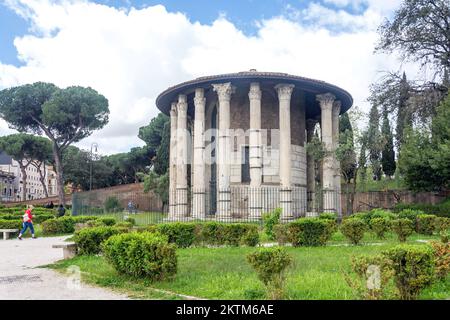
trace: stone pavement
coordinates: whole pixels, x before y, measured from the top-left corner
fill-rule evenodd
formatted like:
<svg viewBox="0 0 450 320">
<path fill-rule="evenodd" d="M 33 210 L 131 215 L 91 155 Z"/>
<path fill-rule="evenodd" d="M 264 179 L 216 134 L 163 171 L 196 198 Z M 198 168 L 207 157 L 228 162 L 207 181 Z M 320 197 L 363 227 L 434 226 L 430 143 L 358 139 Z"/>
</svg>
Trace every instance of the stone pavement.
<svg viewBox="0 0 450 320">
<path fill-rule="evenodd" d="M 0 300 L 18 299 L 45 300 L 65 300 L 69 299 L 78 300 L 108 300 L 127 299 L 126 295 L 115 293 L 105 289 L 91 286 L 80 282 L 76 267 L 70 270 L 69 276 L 63 275 L 55 271 L 45 268 L 36 268 L 43 265 L 50 264 L 63 258 L 62 249 L 53 249 L 51 245 L 63 242 L 68 236 L 63 237 L 52 237 L 33 239 L 29 238 L 25 238 L 21 241 L 16 239 L 8 240 L 0 240 Z"/>
</svg>

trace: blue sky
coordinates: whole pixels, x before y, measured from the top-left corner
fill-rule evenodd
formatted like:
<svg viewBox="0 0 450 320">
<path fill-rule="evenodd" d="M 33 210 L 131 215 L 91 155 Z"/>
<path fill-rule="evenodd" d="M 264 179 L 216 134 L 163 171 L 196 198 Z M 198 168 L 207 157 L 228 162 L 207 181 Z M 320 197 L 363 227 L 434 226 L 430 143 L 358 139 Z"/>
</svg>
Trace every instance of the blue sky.
<svg viewBox="0 0 450 320">
<path fill-rule="evenodd" d="M 248 35 L 253 35 L 257 29 L 255 21 L 265 20 L 277 16 L 288 14 L 288 8 L 296 10 L 304 9 L 312 2 L 319 3 L 325 7 L 332 9 L 339 9 L 344 10 L 351 14 L 356 14 L 365 10 L 367 6 L 363 1 L 357 8 L 351 4 L 345 5 L 345 0 L 331 1 L 322 0 L 318 1 L 302 0 L 168 0 L 164 1 L 160 0 L 97 0 L 93 2 L 117 8 L 124 8 L 129 9 L 130 7 L 139 8 L 161 4 L 165 6 L 168 11 L 175 12 L 183 12 L 192 22 L 197 21 L 203 24 L 210 24 L 221 15 L 224 15 L 242 31 Z M 29 33 L 30 25 L 29 21 L 19 16 L 11 9 L 6 6 L 6 0 L 0 0 L 0 62 L 7 64 L 20 65 L 21 63 L 17 57 L 17 51 L 14 45 L 14 38 Z"/>
</svg>

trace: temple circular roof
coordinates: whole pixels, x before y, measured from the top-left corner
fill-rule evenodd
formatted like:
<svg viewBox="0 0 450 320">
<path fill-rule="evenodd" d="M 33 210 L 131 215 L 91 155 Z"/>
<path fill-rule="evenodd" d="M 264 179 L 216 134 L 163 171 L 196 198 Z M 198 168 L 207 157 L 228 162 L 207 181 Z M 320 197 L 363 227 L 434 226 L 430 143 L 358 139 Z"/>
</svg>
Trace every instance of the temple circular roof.
<svg viewBox="0 0 450 320">
<path fill-rule="evenodd" d="M 169 114 L 171 103 L 177 100 L 178 94 L 188 94 L 194 92 L 196 88 L 212 89 L 211 84 L 218 83 L 231 82 L 235 85 L 253 82 L 262 82 L 287 83 L 294 84 L 296 88 L 300 88 L 310 93 L 315 94 L 331 93 L 335 95 L 337 100 L 341 100 L 341 114 L 346 112 L 353 105 L 353 98 L 347 91 L 335 85 L 319 80 L 292 75 L 286 73 L 268 72 L 259 72 L 253 69 L 251 70 L 242 72 L 207 76 L 201 77 L 172 86 L 161 93 L 156 100 L 156 104 L 159 110 L 166 114 Z"/>
</svg>

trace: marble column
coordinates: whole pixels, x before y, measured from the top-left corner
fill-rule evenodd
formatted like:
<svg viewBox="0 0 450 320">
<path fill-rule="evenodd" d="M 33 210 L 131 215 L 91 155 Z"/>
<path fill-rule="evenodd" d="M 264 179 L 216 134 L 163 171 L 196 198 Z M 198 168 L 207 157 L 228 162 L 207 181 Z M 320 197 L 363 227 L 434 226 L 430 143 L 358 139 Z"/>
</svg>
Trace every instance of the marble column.
<svg viewBox="0 0 450 320">
<path fill-rule="evenodd" d="M 227 83 L 213 84 L 213 90 L 217 93 L 218 99 L 218 105 L 219 123 L 218 128 L 217 151 L 216 162 L 217 160 L 217 177 L 218 181 L 217 200 L 217 217 L 220 219 L 231 219 L 231 200 L 230 179 L 231 157 L 231 146 L 230 123 L 230 106 L 231 94 L 233 93 L 234 89 L 230 82 Z"/>
<path fill-rule="evenodd" d="M 178 98 L 177 109 L 177 172 L 176 176 L 177 182 L 176 187 L 177 207 L 176 214 L 178 218 L 187 216 L 188 210 L 187 170 L 188 158 L 188 141 L 187 118 L 187 99 L 186 95 L 180 94 Z"/>
<path fill-rule="evenodd" d="M 334 101 L 332 111 L 332 138 L 333 142 L 334 170 L 334 188 L 336 192 L 336 208 L 339 219 L 342 213 L 341 206 L 341 172 L 340 163 L 337 157 L 335 152 L 339 146 L 339 117 L 341 106 L 341 102 L 337 100 L 338 101 Z"/>
<path fill-rule="evenodd" d="M 307 153 L 307 197 L 308 201 L 307 206 L 307 213 L 317 213 L 315 202 L 315 194 L 316 190 L 315 185 L 316 185 L 315 180 L 316 175 L 315 168 L 315 162 L 313 156 Z M 312 119 L 307 119 L 306 122 L 306 133 L 307 143 L 313 142 L 314 134 L 314 130 L 318 120 Z"/>
<path fill-rule="evenodd" d="M 176 144 L 177 136 L 177 104 L 172 102 L 170 113 L 170 151 L 169 158 L 170 156 L 169 187 L 169 219 L 175 218 L 176 214 L 176 186 L 177 182 L 176 177 L 177 164 L 176 166 L 177 156 Z"/>
<path fill-rule="evenodd" d="M 206 169 L 204 156 L 205 150 L 204 138 L 205 124 L 205 106 L 206 100 L 204 96 L 204 89 L 198 87 L 195 91 L 194 104 L 195 108 L 194 131 L 194 148 L 193 171 L 193 189 L 192 187 L 193 194 L 192 217 L 196 219 L 204 219 L 206 216 L 206 208 L 205 195 L 206 191 L 205 180 L 205 169 Z"/>
<path fill-rule="evenodd" d="M 323 171 L 322 177 L 323 199 L 323 212 L 335 212 L 336 210 L 335 206 L 334 173 L 332 127 L 332 113 L 333 103 L 335 99 L 334 95 L 330 93 L 316 95 L 316 99 L 319 101 L 321 110 L 321 128 L 322 142 L 325 147 L 326 154 L 322 161 Z"/>
<path fill-rule="evenodd" d="M 261 133 L 261 91 L 259 83 L 255 82 L 250 84 L 249 96 L 250 112 L 249 148 L 250 183 L 249 196 L 249 214 L 251 219 L 260 219 L 262 209 L 261 196 L 262 170 L 262 156 Z"/>
<path fill-rule="evenodd" d="M 291 169 L 291 130 L 290 107 L 291 96 L 294 88 L 294 84 L 280 84 L 274 87 L 277 90 L 279 102 L 279 123 L 280 135 L 279 158 L 280 189 L 280 206 L 282 210 L 281 219 L 288 220 L 293 218 L 292 209 Z"/>
</svg>

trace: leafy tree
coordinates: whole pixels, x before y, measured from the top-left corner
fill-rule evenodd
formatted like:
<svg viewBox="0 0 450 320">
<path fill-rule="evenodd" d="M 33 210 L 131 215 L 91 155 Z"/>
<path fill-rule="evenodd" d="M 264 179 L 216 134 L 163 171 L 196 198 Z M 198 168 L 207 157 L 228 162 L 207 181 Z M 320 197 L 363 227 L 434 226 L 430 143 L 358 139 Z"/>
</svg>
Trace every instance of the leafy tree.
<svg viewBox="0 0 450 320">
<path fill-rule="evenodd" d="M 421 62 L 423 66 L 428 64 L 435 67 L 438 72 L 442 72 L 450 68 L 450 2 L 447 0 L 404 0 L 399 8 L 396 12 L 392 20 L 386 20 L 379 28 L 380 40 L 376 48 L 377 51 L 391 53 L 395 51 L 400 53 L 405 60 Z"/>
<path fill-rule="evenodd" d="M 163 208 L 168 205 L 169 197 L 169 174 L 167 173 L 160 175 L 156 174 L 154 171 L 150 171 L 149 174 L 143 175 L 142 173 L 140 174 L 144 181 L 144 192 L 146 193 L 152 191 L 159 196 L 163 203 Z"/>
<path fill-rule="evenodd" d="M 6 136 L 0 137 L 0 149 L 17 161 L 22 175 L 22 201 L 26 201 L 27 183 L 28 178 L 26 168 L 32 163 L 33 159 L 40 155 L 42 151 L 42 139 L 28 134 L 18 133 Z"/>
<path fill-rule="evenodd" d="M 81 150 L 74 146 L 69 146 L 63 153 L 62 160 L 66 183 L 71 183 L 75 186 L 80 188 L 83 190 L 89 190 L 90 184 L 90 167 L 92 161 L 92 184 L 93 188 L 101 188 L 114 185 L 112 177 L 113 173 L 113 169 L 106 160 L 106 157 L 101 157 L 98 159 L 91 159 L 90 151 L 86 150 Z"/>
<path fill-rule="evenodd" d="M 153 118 L 148 125 L 140 128 L 139 131 L 138 137 L 144 141 L 148 149 L 147 150 L 152 156 L 154 169 L 157 174 L 163 174 L 168 171 L 169 163 L 170 133 L 170 118 L 163 113 L 159 113 L 157 117 Z"/>
<path fill-rule="evenodd" d="M 386 108 L 383 109 L 383 114 L 382 131 L 381 131 L 384 142 L 383 144 L 382 157 L 382 167 L 383 171 L 388 178 L 394 175 L 396 169 L 395 154 L 393 142 L 393 137 L 390 126 L 388 117 L 388 113 Z"/>
<path fill-rule="evenodd" d="M 399 168 L 404 177 L 406 185 L 411 189 L 416 191 L 429 190 L 440 190 L 450 187 L 450 96 L 448 96 L 440 105 L 437 109 L 437 114 L 432 120 L 431 130 L 426 128 L 408 129 L 406 135 L 405 144 L 401 151 L 399 159 Z"/>
<path fill-rule="evenodd" d="M 165 124 L 171 119 L 166 115 L 160 112 L 155 118 L 153 118 L 147 126 L 140 127 L 138 137 L 146 143 L 148 147 L 154 150 L 158 148 L 161 143 L 162 138 Z"/>
<path fill-rule="evenodd" d="M 370 111 L 369 118 L 369 125 L 367 131 L 367 146 L 369 154 L 369 158 L 373 171 L 374 176 L 373 179 L 376 180 L 381 180 L 381 173 L 382 175 L 380 158 L 381 154 L 381 141 L 382 143 L 381 135 L 379 127 L 379 114 L 377 106 L 373 105 Z"/>
<path fill-rule="evenodd" d="M 162 175 L 168 171 L 169 163 L 170 140 L 170 121 L 165 123 L 163 132 L 162 133 L 162 137 L 161 142 L 159 146 L 156 151 L 156 155 L 154 161 L 154 165 L 153 163 L 155 173 Z"/>
<path fill-rule="evenodd" d="M 340 162 L 341 167 L 341 171 L 346 183 L 348 184 L 355 178 L 355 174 L 357 165 L 353 133 L 353 129 L 350 121 L 348 113 L 345 113 L 340 116 L 340 125 L 339 146 L 336 152 L 337 153 L 337 157 Z"/>
<path fill-rule="evenodd" d="M 24 85 L 3 90 L 0 93 L 0 116 L 8 123 L 10 127 L 21 132 L 33 132 L 39 134 L 43 133 L 51 140 L 54 162 L 57 175 L 58 192 L 59 202 L 64 204 L 64 181 L 62 161 L 62 152 L 70 145 L 92 134 L 93 131 L 102 128 L 107 124 L 109 112 L 107 99 L 93 89 L 76 86 L 61 89 L 50 83 L 37 82 L 37 83 Z"/>
</svg>

